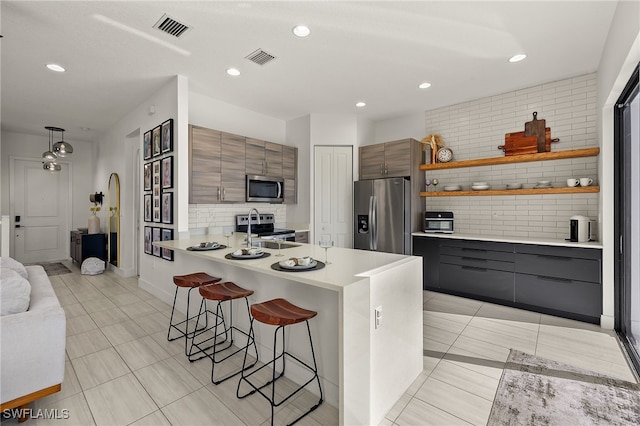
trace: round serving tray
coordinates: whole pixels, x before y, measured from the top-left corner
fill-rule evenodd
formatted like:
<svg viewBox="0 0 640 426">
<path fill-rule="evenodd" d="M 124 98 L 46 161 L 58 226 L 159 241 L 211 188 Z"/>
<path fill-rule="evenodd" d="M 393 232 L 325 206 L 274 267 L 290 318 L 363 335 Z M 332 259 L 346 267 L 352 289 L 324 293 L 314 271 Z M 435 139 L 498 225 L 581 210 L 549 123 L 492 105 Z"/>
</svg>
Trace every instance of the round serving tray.
<svg viewBox="0 0 640 426">
<path fill-rule="evenodd" d="M 279 271 L 288 272 L 300 272 L 313 271 L 321 269 L 325 267 L 325 263 L 320 261 L 316 260 L 317 264 L 314 267 L 310 268 L 302 268 L 296 269 L 288 267 L 289 268 L 285 268 L 280 265 L 279 262 L 274 263 L 271 265 L 271 269 Z"/>
<path fill-rule="evenodd" d="M 229 253 L 225 255 L 226 260 L 227 259 L 238 260 L 251 260 L 265 258 L 270 256 L 271 254 L 266 252 L 262 252 L 259 256 L 254 255 L 238 256 L 233 255 L 233 253 Z"/>
</svg>

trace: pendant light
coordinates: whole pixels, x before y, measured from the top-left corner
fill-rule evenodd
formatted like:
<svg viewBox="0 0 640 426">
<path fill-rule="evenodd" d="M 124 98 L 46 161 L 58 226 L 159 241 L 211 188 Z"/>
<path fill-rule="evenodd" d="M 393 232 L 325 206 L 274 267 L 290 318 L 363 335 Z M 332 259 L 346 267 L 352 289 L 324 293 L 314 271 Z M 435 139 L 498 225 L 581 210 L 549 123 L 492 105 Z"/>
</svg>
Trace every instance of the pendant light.
<svg viewBox="0 0 640 426">
<path fill-rule="evenodd" d="M 43 151 L 42 157 L 45 161 L 46 162 L 54 162 L 57 158 L 57 156 L 52 152 L 53 148 L 52 149 L 53 137 L 53 129 L 55 129 L 56 128 L 49 126 L 44 127 L 49 131 L 49 141 L 48 150 L 44 152 Z"/>
<path fill-rule="evenodd" d="M 58 156 L 63 158 L 73 153 L 73 148 L 70 143 L 64 141 L 64 129 L 56 128 L 56 131 L 61 131 L 61 141 L 56 142 L 53 146 L 53 152 Z"/>
</svg>

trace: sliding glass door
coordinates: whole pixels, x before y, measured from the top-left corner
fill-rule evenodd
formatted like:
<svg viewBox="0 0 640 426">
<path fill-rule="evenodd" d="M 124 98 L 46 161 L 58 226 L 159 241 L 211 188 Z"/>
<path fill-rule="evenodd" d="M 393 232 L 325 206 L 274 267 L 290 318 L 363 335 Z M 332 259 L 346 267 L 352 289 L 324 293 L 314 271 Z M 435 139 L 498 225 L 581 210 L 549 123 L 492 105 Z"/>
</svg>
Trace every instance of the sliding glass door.
<svg viewBox="0 0 640 426">
<path fill-rule="evenodd" d="M 616 219 L 615 230 L 619 243 L 616 266 L 616 328 L 638 373 L 640 373 L 640 207 L 640 116 L 639 71 L 637 67 L 634 73 L 618 101 L 615 119 L 616 137 L 615 145 L 616 149 Z"/>
</svg>

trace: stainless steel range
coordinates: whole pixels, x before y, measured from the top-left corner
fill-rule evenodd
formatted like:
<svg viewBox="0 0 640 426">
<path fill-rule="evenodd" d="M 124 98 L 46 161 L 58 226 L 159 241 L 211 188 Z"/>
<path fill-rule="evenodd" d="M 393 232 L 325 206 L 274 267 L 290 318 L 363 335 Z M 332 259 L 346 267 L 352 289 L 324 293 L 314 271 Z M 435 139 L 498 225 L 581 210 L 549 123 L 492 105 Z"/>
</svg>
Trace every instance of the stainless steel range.
<svg viewBox="0 0 640 426">
<path fill-rule="evenodd" d="M 287 241 L 295 241 L 295 230 L 275 228 L 275 221 L 274 214 L 268 213 L 266 214 L 259 214 L 259 224 L 256 214 L 252 215 L 251 222 L 251 228 L 252 234 L 256 234 L 263 239 L 273 239 L 277 236 L 281 236 Z M 249 215 L 235 215 L 235 231 L 246 233 L 249 225 Z"/>
</svg>

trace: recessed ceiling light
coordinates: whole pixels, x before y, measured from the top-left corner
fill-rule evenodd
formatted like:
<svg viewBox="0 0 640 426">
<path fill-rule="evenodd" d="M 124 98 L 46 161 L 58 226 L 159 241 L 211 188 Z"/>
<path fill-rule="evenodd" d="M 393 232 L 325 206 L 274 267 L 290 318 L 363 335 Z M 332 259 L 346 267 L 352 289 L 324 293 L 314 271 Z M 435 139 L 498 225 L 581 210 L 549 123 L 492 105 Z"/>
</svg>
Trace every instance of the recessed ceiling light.
<svg viewBox="0 0 640 426">
<path fill-rule="evenodd" d="M 301 25 L 297 25 L 299 26 L 295 26 L 292 30 L 293 34 L 299 37 L 306 37 L 310 34 L 310 30 L 307 26 Z"/>
<path fill-rule="evenodd" d="M 422 83 L 418 85 L 420 86 L 417 86 L 421 89 L 425 89 L 431 87 L 431 83 L 425 82 Z"/>
<path fill-rule="evenodd" d="M 519 62 L 525 59 L 528 56 L 525 54 L 519 54 L 512 56 L 508 61 L 512 63 Z"/>
<path fill-rule="evenodd" d="M 361 101 L 359 102 L 358 102 L 354 105 L 357 105 L 355 106 L 361 108 L 366 106 L 366 103 Z"/>
<path fill-rule="evenodd" d="M 234 68 L 228 68 L 226 71 L 228 75 L 233 76 L 238 76 L 240 75 L 240 71 L 238 69 Z"/>
<path fill-rule="evenodd" d="M 67 70 L 61 66 L 57 64 L 47 64 L 46 66 L 49 70 L 57 72 L 64 72 Z"/>
</svg>

